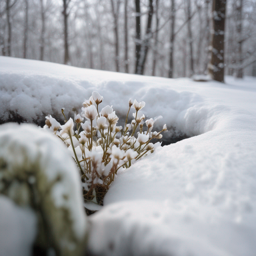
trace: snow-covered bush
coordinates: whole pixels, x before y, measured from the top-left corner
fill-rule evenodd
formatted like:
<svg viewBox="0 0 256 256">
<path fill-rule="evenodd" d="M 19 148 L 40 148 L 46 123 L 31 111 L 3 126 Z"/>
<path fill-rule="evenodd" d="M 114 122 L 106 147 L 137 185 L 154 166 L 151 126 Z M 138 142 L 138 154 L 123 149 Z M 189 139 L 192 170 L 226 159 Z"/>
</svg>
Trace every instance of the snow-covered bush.
<svg viewBox="0 0 256 256">
<path fill-rule="evenodd" d="M 81 182 L 75 165 L 64 146 L 57 138 L 33 125 L 4 124 L 0 126 L 0 193 L 8 198 L 25 214 L 28 212 L 26 220 L 31 219 L 31 223 L 27 225 L 27 229 L 36 225 L 36 232 L 28 230 L 27 234 L 37 233 L 34 242 L 35 247 L 48 252 L 47 254 L 68 256 L 75 255 L 83 255 L 86 244 L 88 226 L 86 217 L 84 213 L 83 200 L 81 193 Z M 0 255 L 9 248 L 10 244 L 4 244 L 4 248 L 0 247 Z M 6 232 L 10 234 L 23 232 L 17 225 L 17 230 Z M 2 199 L 0 202 L 0 209 L 6 206 Z M 1 217 L 11 218 L 11 214 L 6 213 Z M 11 229 L 14 225 L 7 225 L 5 229 Z M 10 241 L 21 238 L 9 237 Z M 32 218 L 28 210 L 34 214 L 35 218 Z M 19 251 L 16 255 L 24 256 Z M 17 243 L 12 246 L 19 248 Z M 26 243 L 29 245 L 31 238 Z M 24 250 L 29 251 L 26 247 Z M 7 223 L 3 219 L 2 222 Z"/>
<path fill-rule="evenodd" d="M 116 125 L 119 119 L 112 107 L 108 105 L 104 107 L 99 112 L 99 106 L 102 102 L 103 98 L 98 92 L 93 92 L 91 97 L 83 103 L 82 109 L 80 113 L 75 113 L 74 120 L 71 118 L 67 120 L 64 113 L 64 109 L 61 109 L 65 119 L 65 124 L 61 125 L 51 116 L 46 116 L 46 125 L 43 127 L 50 130 L 60 138 L 71 151 L 74 159 L 81 173 L 81 177 L 83 184 L 85 201 L 91 201 L 102 205 L 104 196 L 109 188 L 110 184 L 114 181 L 116 175 L 119 169 L 124 168 L 129 168 L 134 162 L 151 153 L 155 150 L 151 139 L 162 139 L 161 132 L 166 131 L 167 128 L 165 124 L 160 132 L 156 131 L 152 132 L 155 120 L 151 118 L 144 122 L 145 116 L 140 110 L 145 106 L 145 102 L 140 102 L 129 100 L 129 106 L 125 122 L 123 127 Z M 128 124 L 128 118 L 131 108 L 135 108 L 134 119 Z M 137 131 L 137 137 L 134 136 Z"/>
</svg>

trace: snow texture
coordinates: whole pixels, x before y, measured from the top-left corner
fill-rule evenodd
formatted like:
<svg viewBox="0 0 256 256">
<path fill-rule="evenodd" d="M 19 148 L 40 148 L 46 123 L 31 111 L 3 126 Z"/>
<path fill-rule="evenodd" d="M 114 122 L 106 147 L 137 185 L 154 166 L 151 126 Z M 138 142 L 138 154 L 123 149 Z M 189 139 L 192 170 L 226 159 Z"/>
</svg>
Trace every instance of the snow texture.
<svg viewBox="0 0 256 256">
<path fill-rule="evenodd" d="M 22 208 L 15 205 L 11 200 L 4 196 L 0 195 L 0 256 L 16 256 L 18 255 L 23 256 L 27 256 L 31 255 L 31 248 L 36 236 L 36 217 L 34 213 L 30 209 L 26 208 Z"/>
<path fill-rule="evenodd" d="M 65 107 L 67 111 L 74 106 L 78 106 L 96 90 L 104 97 L 104 104 L 113 106 L 113 109 L 125 116 L 130 98 L 140 101 L 145 101 L 146 105 L 142 111 L 146 118 L 151 117 L 164 116 L 153 125 L 160 130 L 165 122 L 170 131 L 166 133 L 166 137 L 181 134 L 191 137 L 177 143 L 157 149 L 155 153 L 136 163 L 129 169 L 119 173 L 106 196 L 103 209 L 90 218 L 94 228 L 89 240 L 90 250 L 94 253 L 102 253 L 102 255 L 164 255 L 183 256 L 188 255 L 205 256 L 254 256 L 256 249 L 256 125 L 256 79 L 247 77 L 243 80 L 235 80 L 230 77 L 226 78 L 227 83 L 223 84 L 211 81 L 205 83 L 192 81 L 188 79 L 169 79 L 148 77 L 74 68 L 55 64 L 0 57 L 0 99 L 1 105 L 0 119 L 7 119 L 9 109 L 25 117 L 30 121 L 38 119 L 43 115 L 57 113 L 61 107 Z"/>
</svg>

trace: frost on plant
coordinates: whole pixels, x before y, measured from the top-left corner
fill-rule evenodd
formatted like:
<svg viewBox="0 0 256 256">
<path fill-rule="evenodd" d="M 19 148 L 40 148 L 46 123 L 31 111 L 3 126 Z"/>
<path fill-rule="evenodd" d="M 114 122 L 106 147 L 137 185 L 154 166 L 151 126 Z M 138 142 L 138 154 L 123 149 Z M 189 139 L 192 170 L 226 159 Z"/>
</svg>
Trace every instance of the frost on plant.
<svg viewBox="0 0 256 256">
<path fill-rule="evenodd" d="M 140 110 L 145 106 L 145 102 L 140 102 L 129 100 L 128 109 L 124 126 L 118 126 L 117 123 L 119 119 L 112 107 L 108 105 L 99 110 L 99 106 L 102 102 L 103 98 L 98 92 L 93 92 L 91 97 L 82 104 L 83 106 L 80 113 L 75 113 L 74 118 L 67 120 L 62 109 L 65 120 L 65 124 L 61 126 L 52 116 L 46 116 L 46 124 L 43 128 L 48 129 L 58 136 L 72 152 L 73 158 L 79 168 L 83 185 L 83 192 L 85 201 L 91 201 L 102 205 L 104 196 L 114 180 L 119 169 L 124 168 L 129 168 L 134 162 L 151 153 L 154 151 L 154 144 L 150 142 L 153 139 L 162 139 L 161 132 L 166 131 L 167 128 L 165 124 L 160 132 L 152 131 L 155 121 L 151 118 L 145 121 L 145 116 Z M 128 116 L 132 107 L 135 111 L 133 114 L 134 119 L 128 124 Z"/>
</svg>

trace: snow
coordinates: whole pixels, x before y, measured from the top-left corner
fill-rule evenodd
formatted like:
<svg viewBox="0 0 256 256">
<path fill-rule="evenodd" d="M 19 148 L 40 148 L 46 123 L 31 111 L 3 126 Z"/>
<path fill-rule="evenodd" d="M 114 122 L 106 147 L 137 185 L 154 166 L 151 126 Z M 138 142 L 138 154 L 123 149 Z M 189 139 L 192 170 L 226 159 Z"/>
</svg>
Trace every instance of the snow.
<svg viewBox="0 0 256 256">
<path fill-rule="evenodd" d="M 34 170 L 34 166 L 38 166 L 38 170 L 34 171 L 42 171 L 47 178 L 47 182 L 50 184 L 56 180 L 59 181 L 54 183 L 51 192 L 51 197 L 54 202 L 54 207 L 61 209 L 61 208 L 66 209 L 67 214 L 70 214 L 72 230 L 78 240 L 82 239 L 85 235 L 87 227 L 87 222 L 84 215 L 83 202 L 81 191 L 81 184 L 79 175 L 75 165 L 67 150 L 61 141 L 50 133 L 40 128 L 30 124 L 26 124 L 20 125 L 12 123 L 8 123 L 0 126 L 0 159 L 4 159 L 8 167 L 8 172 L 15 176 L 15 171 L 16 171 L 23 166 L 25 170 L 31 168 Z M 19 191 L 15 185 L 14 185 L 9 188 L 8 195 L 15 198 L 19 197 L 13 193 Z M 0 179 L 0 185 L 2 185 L 2 181 Z M 1 174 L 0 178 L 4 177 Z"/>
<path fill-rule="evenodd" d="M 26 208 L 22 208 L 17 206 L 10 200 L 7 197 L 0 195 L 0 256 L 16 256 L 18 255 L 23 256 L 27 256 L 31 255 L 31 249 L 36 236 L 36 217 L 34 213 L 30 209 Z"/>
<path fill-rule="evenodd" d="M 137 162 L 130 168 L 119 173 L 105 198 L 104 207 L 96 214 L 91 217 L 92 227 L 89 243 L 90 250 L 95 254 L 110 255 L 171 255 L 254 256 L 256 249 L 256 135 L 256 79 L 247 77 L 243 80 L 236 80 L 230 77 L 226 77 L 226 84 L 214 82 L 196 82 L 186 78 L 174 79 L 157 78 L 74 68 L 57 64 L 0 57 L 0 119 L 5 120 L 10 109 L 30 121 L 39 119 L 48 113 L 55 117 L 63 106 L 67 112 L 75 106 L 80 108 L 83 101 L 89 97 L 94 90 L 104 97 L 104 104 L 112 106 L 114 111 L 125 118 L 130 98 L 139 102 L 143 101 L 147 104 L 142 111 L 147 118 L 162 116 L 153 126 L 159 130 L 166 123 L 169 131 L 164 133 L 165 137 L 184 135 L 191 137 L 174 144 L 157 149 L 153 154 Z"/>
</svg>

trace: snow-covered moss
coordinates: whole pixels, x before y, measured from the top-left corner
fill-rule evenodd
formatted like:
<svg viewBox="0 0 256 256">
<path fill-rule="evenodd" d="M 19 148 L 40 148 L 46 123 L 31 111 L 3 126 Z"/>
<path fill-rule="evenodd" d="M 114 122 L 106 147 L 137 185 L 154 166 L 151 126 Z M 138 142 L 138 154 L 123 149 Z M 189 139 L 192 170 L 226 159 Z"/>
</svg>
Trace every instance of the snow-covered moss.
<svg viewBox="0 0 256 256">
<path fill-rule="evenodd" d="M 62 143 L 56 138 L 49 133 L 31 125 L 7 124 L 0 126 L 0 192 L 11 199 L 19 206 L 29 206 L 36 214 L 37 218 L 38 232 L 35 244 L 39 247 L 47 250 L 50 248 L 54 250 L 56 255 L 82 255 L 86 244 L 87 228 L 87 221 L 84 213 L 79 176 L 75 165 Z"/>
</svg>

